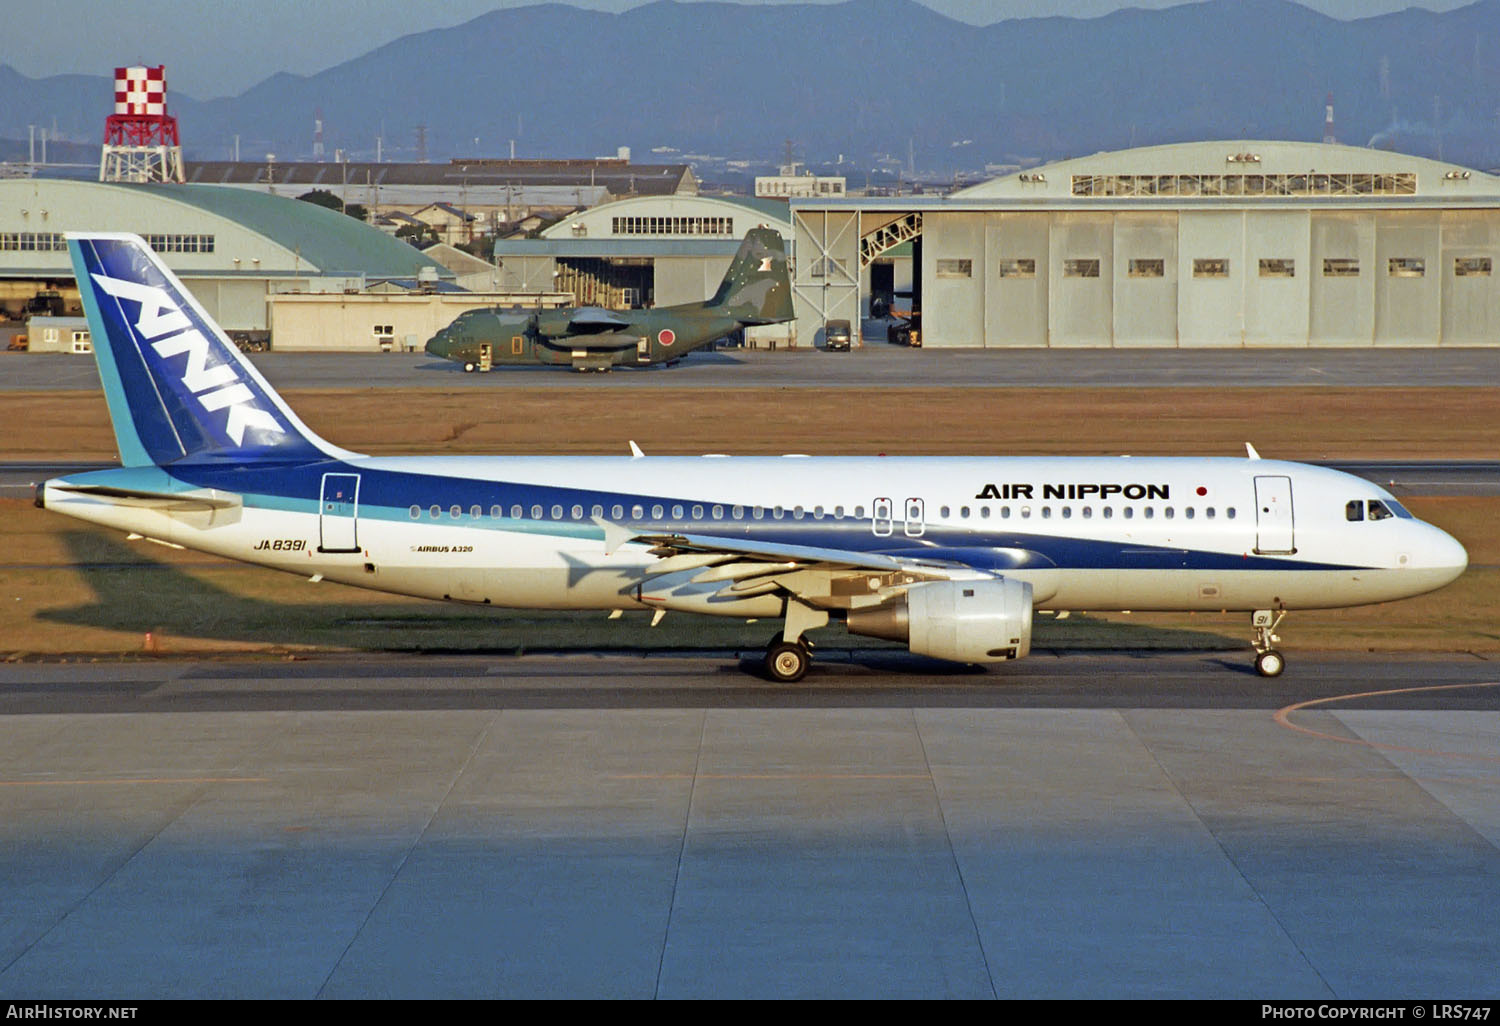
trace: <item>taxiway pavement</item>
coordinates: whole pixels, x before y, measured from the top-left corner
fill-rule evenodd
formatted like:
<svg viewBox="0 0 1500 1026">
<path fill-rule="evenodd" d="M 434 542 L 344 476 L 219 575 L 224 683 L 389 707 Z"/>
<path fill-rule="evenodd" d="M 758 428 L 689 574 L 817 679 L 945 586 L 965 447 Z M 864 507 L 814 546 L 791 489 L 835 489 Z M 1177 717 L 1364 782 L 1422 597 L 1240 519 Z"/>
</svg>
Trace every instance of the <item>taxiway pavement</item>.
<svg viewBox="0 0 1500 1026">
<path fill-rule="evenodd" d="M 906 656 L 829 658 L 795 689 L 768 684 L 721 657 L 527 656 L 328 658 L 294 662 L 49 663 L 0 665 L 0 998 L 299 997 L 1104 997 L 1373 998 L 1494 996 L 1500 980 L 1500 674 L 1477 658 L 1295 657 L 1283 679 L 1260 681 L 1237 654 L 1041 655 L 982 673 L 944 671 Z"/>
<path fill-rule="evenodd" d="M 911 349 L 875 341 L 852 351 L 727 349 L 692 354 L 675 366 L 583 374 L 555 367 L 518 367 L 467 375 L 459 365 L 423 354 L 253 353 L 252 360 L 275 388 L 497 388 L 509 386 L 560 388 L 713 387 L 1031 387 L 1035 388 L 1118 387 L 1146 388 L 1323 386 L 1328 387 L 1468 387 L 1500 385 L 1500 348 L 1353 349 Z M 95 361 L 83 355 L 0 353 L 0 390 L 98 389 Z"/>
</svg>

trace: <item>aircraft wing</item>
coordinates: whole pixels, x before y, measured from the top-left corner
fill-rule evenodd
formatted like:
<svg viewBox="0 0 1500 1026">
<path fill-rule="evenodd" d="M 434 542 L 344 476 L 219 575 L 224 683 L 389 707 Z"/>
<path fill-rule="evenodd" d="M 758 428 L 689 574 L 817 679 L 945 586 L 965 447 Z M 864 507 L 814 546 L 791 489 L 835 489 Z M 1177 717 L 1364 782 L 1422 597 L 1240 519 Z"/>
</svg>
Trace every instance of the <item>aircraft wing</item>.
<svg viewBox="0 0 1500 1026">
<path fill-rule="evenodd" d="M 994 579 L 999 573 L 935 553 L 931 556 L 913 552 L 875 553 L 703 535 L 639 532 L 623 526 L 605 523 L 606 549 L 612 551 L 627 543 L 648 544 L 659 561 L 649 568 L 641 589 L 645 595 L 713 592 L 724 598 L 749 598 L 777 592 L 795 597 L 815 607 L 838 608 L 883 605 L 909 586 L 923 581 Z"/>
<path fill-rule="evenodd" d="M 862 569 L 888 571 L 911 566 L 957 566 L 953 563 L 900 558 L 880 553 L 862 553 L 839 549 L 744 540 L 713 536 L 670 533 L 638 533 L 625 528 L 617 528 L 625 533 L 614 538 L 618 543 L 633 542 L 651 545 L 653 553 L 664 558 L 691 553 L 723 555 L 726 559 L 751 559 L 763 562 L 768 561 L 800 566 L 819 565 L 831 568 Z"/>
<path fill-rule="evenodd" d="M 594 306 L 577 308 L 569 315 L 568 330 L 569 334 L 589 334 L 603 332 L 612 332 L 629 326 L 630 321 L 614 311 Z"/>
<path fill-rule="evenodd" d="M 707 535 L 641 532 L 625 526 L 604 522 L 607 552 L 629 543 L 649 545 L 659 561 L 649 568 L 644 591 L 712 590 L 725 597 L 748 598 L 777 591 L 794 596 L 814 606 L 837 608 L 882 604 L 915 583 L 942 580 L 992 580 L 1014 570 L 1026 570 L 1035 587 L 1038 602 L 1056 592 L 1055 564 L 1042 553 L 1020 548 L 953 549 L 912 547 L 880 552 L 864 552 Z"/>
</svg>

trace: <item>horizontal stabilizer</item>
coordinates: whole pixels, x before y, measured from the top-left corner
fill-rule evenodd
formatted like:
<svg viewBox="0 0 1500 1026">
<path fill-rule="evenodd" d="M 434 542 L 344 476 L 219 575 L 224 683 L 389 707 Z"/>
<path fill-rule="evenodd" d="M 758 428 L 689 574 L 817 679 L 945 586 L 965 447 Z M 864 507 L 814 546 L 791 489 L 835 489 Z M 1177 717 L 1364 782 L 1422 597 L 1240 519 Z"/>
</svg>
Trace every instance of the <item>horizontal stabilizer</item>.
<svg viewBox="0 0 1500 1026">
<path fill-rule="evenodd" d="M 184 492 L 162 492 L 103 485 L 77 484 L 58 482 L 54 487 L 65 492 L 108 499 L 116 504 L 175 512 L 193 512 L 240 509 L 244 503 L 240 495 L 213 489 L 207 489 Z"/>
</svg>

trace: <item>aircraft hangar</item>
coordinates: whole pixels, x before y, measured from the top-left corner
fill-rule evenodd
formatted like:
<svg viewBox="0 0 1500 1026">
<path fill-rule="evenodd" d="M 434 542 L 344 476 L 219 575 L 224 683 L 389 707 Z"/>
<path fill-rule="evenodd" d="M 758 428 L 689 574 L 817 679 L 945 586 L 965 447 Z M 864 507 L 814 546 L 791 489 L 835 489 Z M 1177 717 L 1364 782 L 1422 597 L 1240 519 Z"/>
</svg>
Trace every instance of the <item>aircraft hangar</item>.
<svg viewBox="0 0 1500 1026">
<path fill-rule="evenodd" d="M 1009 175 L 945 195 L 792 199 L 795 303 L 804 337 L 834 317 L 859 322 L 882 283 L 872 280 L 872 265 L 899 246 L 912 246 L 913 307 L 920 312 L 921 343 L 937 347 L 1058 347 L 1474 346 L 1500 343 L 1500 178 L 1470 169 L 1386 151 L 1320 143 L 1231 141 L 1190 143 L 1099 153 Z"/>
<path fill-rule="evenodd" d="M 537 239 L 496 240 L 495 257 L 500 266 L 499 288 L 515 292 L 570 292 L 578 304 L 612 307 L 661 306 L 700 301 L 712 296 L 748 230 L 764 224 L 788 239 L 792 235 L 786 202 L 778 200 L 694 195 L 638 196 L 606 203 L 576 213 L 544 230 Z M 752 332 L 786 337 L 787 327 L 753 328 Z"/>
<path fill-rule="evenodd" d="M 340 293 L 359 290 L 372 279 L 452 279 L 454 274 L 409 245 L 341 213 L 298 200 L 219 186 L 111 183 L 61 179 L 29 178 L 0 180 L 0 306 L 16 316 L 38 294 L 59 293 L 60 313 L 78 311 L 77 291 L 63 233 L 74 230 L 130 231 L 142 235 L 164 258 L 211 315 L 228 331 L 253 335 L 268 331 L 268 296 L 284 291 Z"/>
</svg>

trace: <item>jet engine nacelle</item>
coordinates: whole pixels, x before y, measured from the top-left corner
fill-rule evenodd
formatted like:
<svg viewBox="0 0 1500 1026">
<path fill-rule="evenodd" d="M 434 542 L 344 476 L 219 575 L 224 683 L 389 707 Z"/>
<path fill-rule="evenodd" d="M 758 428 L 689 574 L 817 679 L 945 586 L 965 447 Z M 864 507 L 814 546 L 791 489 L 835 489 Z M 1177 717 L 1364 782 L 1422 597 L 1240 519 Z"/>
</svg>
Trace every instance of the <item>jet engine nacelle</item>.
<svg viewBox="0 0 1500 1026">
<path fill-rule="evenodd" d="M 976 663 L 1017 659 L 1029 655 L 1032 626 L 1032 588 L 1029 582 L 1006 578 L 980 581 L 938 581 L 914 585 L 907 590 L 905 604 L 872 611 L 851 611 L 846 625 L 851 633 L 906 642 L 912 652 L 954 661 Z"/>
</svg>

